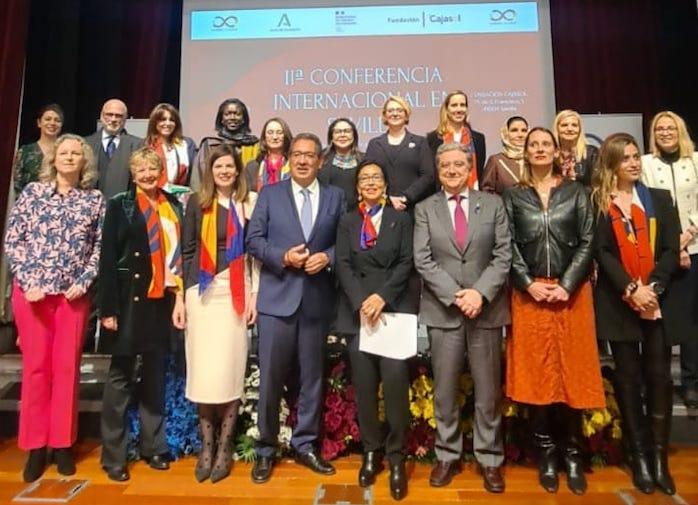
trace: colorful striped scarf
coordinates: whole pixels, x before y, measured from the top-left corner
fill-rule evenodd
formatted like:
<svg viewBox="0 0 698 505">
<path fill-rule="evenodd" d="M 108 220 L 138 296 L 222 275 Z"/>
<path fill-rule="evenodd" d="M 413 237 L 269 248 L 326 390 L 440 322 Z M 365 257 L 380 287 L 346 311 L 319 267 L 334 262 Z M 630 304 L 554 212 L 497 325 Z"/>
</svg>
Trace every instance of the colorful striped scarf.
<svg viewBox="0 0 698 505">
<path fill-rule="evenodd" d="M 273 162 L 268 155 L 260 162 L 256 184 L 256 191 L 259 192 L 264 186 L 288 179 L 290 176 L 290 166 L 285 157 L 276 158 Z"/>
<path fill-rule="evenodd" d="M 183 292 L 182 263 L 180 236 L 180 222 L 177 214 L 163 192 L 158 189 L 156 203 L 157 207 L 153 208 L 144 192 L 140 188 L 136 188 L 136 198 L 139 209 L 145 219 L 149 244 L 152 274 L 147 296 L 152 299 L 163 298 L 166 288 L 173 288 L 178 292 Z"/>
<path fill-rule="evenodd" d="M 360 247 L 363 251 L 374 247 L 377 239 L 377 232 L 371 218 L 375 216 L 378 212 L 382 210 L 385 204 L 385 199 L 381 199 L 380 202 L 372 207 L 368 207 L 365 201 L 361 201 L 358 205 L 358 209 L 363 219 L 360 234 Z"/>
<path fill-rule="evenodd" d="M 465 124 L 461 129 L 461 136 L 460 143 L 468 149 L 470 153 L 470 170 L 468 180 L 468 188 L 477 190 L 479 187 L 477 169 L 477 158 L 473 139 L 471 129 Z M 455 141 L 455 134 L 450 131 L 443 134 L 443 140 L 445 144 L 452 143 Z"/>
<path fill-rule="evenodd" d="M 635 280 L 641 280 L 643 284 L 647 284 L 651 273 L 655 266 L 654 256 L 656 243 L 657 227 L 656 218 L 650 193 L 647 187 L 640 182 L 636 182 L 633 191 L 630 216 L 626 216 L 613 200 L 608 208 L 615 237 L 620 251 L 621 261 L 626 272 Z"/>
<path fill-rule="evenodd" d="M 229 205 L 226 229 L 226 242 L 225 259 L 228 264 L 231 297 L 234 310 L 240 315 L 244 314 L 245 306 L 245 264 L 244 231 L 236 210 L 235 202 L 231 198 Z M 201 231 L 201 242 L 199 280 L 199 295 L 202 296 L 216 275 L 217 257 L 217 226 L 218 200 L 214 198 L 212 205 L 203 211 Z"/>
</svg>

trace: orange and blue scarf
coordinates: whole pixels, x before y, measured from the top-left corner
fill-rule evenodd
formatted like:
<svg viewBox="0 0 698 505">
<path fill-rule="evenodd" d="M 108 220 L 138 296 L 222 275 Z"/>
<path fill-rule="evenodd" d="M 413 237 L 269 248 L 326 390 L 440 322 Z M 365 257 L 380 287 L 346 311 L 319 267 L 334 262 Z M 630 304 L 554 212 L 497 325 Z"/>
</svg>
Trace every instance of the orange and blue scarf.
<svg viewBox="0 0 698 505">
<path fill-rule="evenodd" d="M 235 207 L 235 203 L 231 198 L 229 205 L 226 229 L 226 241 L 225 258 L 230 274 L 229 279 L 233 308 L 240 315 L 244 314 L 245 307 L 245 265 L 244 232 Z M 217 255 L 217 212 L 218 202 L 214 197 L 213 204 L 203 211 L 201 231 L 201 243 L 199 281 L 199 295 L 202 296 L 216 275 Z"/>
<path fill-rule="evenodd" d="M 644 285 L 648 283 L 649 277 L 655 266 L 654 254 L 656 245 L 657 225 L 653 204 L 649 190 L 644 184 L 636 182 L 633 191 L 630 216 L 626 216 L 616 204 L 612 202 L 609 207 L 609 214 L 624 269 L 635 280 L 640 279 Z"/>
<path fill-rule="evenodd" d="M 150 252 L 152 275 L 147 297 L 152 299 L 163 298 L 166 288 L 174 288 L 178 293 L 183 290 L 181 247 L 180 242 L 180 222 L 175 210 L 162 192 L 158 191 L 156 203 L 157 207 L 153 207 L 143 191 L 137 188 L 136 193 L 137 204 L 145 219 Z"/>
<path fill-rule="evenodd" d="M 377 232 L 371 218 L 375 216 L 385 206 L 385 200 L 381 198 L 381 201 L 372 207 L 370 207 L 363 201 L 359 203 L 358 210 L 362 218 L 362 223 L 360 233 L 360 247 L 363 251 L 374 247 L 378 236 Z"/>
</svg>

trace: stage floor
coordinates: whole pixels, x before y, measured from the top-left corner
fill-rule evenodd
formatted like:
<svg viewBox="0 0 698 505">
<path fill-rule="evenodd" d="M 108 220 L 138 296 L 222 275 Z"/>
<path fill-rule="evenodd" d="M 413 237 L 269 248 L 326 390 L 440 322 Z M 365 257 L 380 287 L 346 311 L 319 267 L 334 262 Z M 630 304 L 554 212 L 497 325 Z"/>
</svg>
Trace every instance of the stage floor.
<svg viewBox="0 0 698 505">
<path fill-rule="evenodd" d="M 187 457 L 173 463 L 170 471 L 160 472 L 150 469 L 143 461 L 130 466 L 131 480 L 123 485 L 109 481 L 99 466 L 99 446 L 97 441 L 81 443 L 78 448 L 78 471 L 74 478 L 89 480 L 89 486 L 68 503 L 80 505 L 160 505 L 238 505 L 264 503 L 283 505 L 312 505 L 319 484 L 355 484 L 361 456 L 355 455 L 336 460 L 337 474 L 331 477 L 321 477 L 289 460 L 282 461 L 275 468 L 272 480 L 262 485 L 253 484 L 250 479 L 251 464 L 236 462 L 230 477 L 216 484 L 195 482 L 193 475 L 195 457 Z M 575 496 L 567 488 L 563 476 L 558 494 L 547 494 L 537 485 L 537 472 L 533 467 L 515 466 L 506 468 L 506 493 L 499 495 L 488 494 L 482 487 L 482 480 L 472 465 L 467 465 L 448 487 L 439 489 L 431 488 L 428 483 L 430 466 L 409 463 L 410 478 L 408 495 L 401 503 L 411 504 L 462 503 L 489 505 L 512 504 L 560 505 L 565 504 L 630 505 L 698 504 L 698 447 L 673 448 L 670 463 L 679 493 L 674 499 L 658 493 L 646 496 L 634 492 L 628 474 L 618 467 L 596 469 L 587 476 L 589 487 L 587 494 L 582 497 Z M 16 440 L 0 440 L 0 503 L 11 503 L 12 498 L 27 486 L 20 478 L 26 455 L 16 447 Z M 397 503 L 390 498 L 387 481 L 387 472 L 382 472 L 373 491 L 373 504 Z M 46 474 L 46 478 L 60 478 L 53 466 Z"/>
</svg>

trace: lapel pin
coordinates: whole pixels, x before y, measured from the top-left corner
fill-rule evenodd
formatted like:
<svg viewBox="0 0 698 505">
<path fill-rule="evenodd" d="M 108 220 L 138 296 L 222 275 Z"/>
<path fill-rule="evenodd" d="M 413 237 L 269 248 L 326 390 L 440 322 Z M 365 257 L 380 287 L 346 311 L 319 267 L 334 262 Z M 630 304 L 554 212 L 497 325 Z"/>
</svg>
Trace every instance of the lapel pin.
<svg viewBox="0 0 698 505">
<path fill-rule="evenodd" d="M 409 142 L 408 146 L 409 148 L 413 148 L 417 145 L 413 142 Z"/>
</svg>

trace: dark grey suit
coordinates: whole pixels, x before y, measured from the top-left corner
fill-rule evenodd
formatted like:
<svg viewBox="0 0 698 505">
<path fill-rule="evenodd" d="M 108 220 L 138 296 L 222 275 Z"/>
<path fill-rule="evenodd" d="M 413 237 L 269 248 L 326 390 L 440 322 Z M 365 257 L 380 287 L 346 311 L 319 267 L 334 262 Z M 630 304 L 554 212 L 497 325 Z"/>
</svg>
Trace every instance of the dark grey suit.
<svg viewBox="0 0 698 505">
<path fill-rule="evenodd" d="M 463 437 L 459 427 L 460 415 L 457 399 L 459 377 L 463 369 L 466 347 L 475 389 L 474 453 L 479 463 L 484 466 L 500 466 L 503 461 L 503 447 L 500 428 L 501 420 L 500 408 L 501 390 L 500 368 L 502 327 L 510 322 L 509 301 L 504 287 L 511 265 L 511 240 L 505 208 L 499 196 L 470 190 L 468 201 L 468 233 L 464 251 L 458 248 L 454 238 L 454 230 L 445 193 L 440 192 L 417 204 L 415 211 L 414 251 L 415 265 L 424 282 L 420 310 L 420 320 L 427 325 L 431 346 L 435 385 L 435 414 L 437 422 L 436 453 L 440 461 L 460 460 L 462 455 Z M 467 319 L 454 303 L 455 293 L 464 288 L 476 289 L 483 297 L 484 303 L 481 313 L 474 319 Z"/>
<path fill-rule="evenodd" d="M 93 150 L 99 176 L 98 183 L 98 188 L 104 195 L 106 199 L 129 189 L 130 180 L 129 159 L 132 152 L 143 146 L 143 139 L 134 136 L 127 133 L 126 130 L 122 130 L 119 136 L 119 143 L 111 159 L 108 158 L 102 142 L 102 128 L 85 138 Z"/>
</svg>

